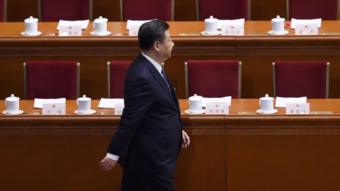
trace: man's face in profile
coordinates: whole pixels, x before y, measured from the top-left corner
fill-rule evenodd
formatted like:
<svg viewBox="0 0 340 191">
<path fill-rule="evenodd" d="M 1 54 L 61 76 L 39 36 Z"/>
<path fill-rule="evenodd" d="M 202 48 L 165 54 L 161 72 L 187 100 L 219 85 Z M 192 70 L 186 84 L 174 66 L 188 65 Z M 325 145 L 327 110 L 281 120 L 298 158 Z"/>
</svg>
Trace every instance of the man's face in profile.
<svg viewBox="0 0 340 191">
<path fill-rule="evenodd" d="M 164 58 L 164 60 L 166 60 L 170 58 L 171 58 L 172 49 L 174 45 L 174 44 L 170 36 L 169 30 L 168 30 L 166 31 L 165 32 L 165 38 L 161 43 L 160 41 L 159 47 L 160 51 L 159 52 L 162 58 Z"/>
</svg>

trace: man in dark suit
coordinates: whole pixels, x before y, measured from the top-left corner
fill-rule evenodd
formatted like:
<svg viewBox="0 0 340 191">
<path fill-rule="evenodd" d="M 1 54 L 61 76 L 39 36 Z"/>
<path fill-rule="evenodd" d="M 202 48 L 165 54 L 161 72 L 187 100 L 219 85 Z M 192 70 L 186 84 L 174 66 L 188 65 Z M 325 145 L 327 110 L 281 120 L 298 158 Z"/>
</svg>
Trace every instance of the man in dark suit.
<svg viewBox="0 0 340 191">
<path fill-rule="evenodd" d="M 118 160 L 123 169 L 122 191 L 174 191 L 173 177 L 177 158 L 181 146 L 186 148 L 190 145 L 190 140 L 188 136 L 182 129 L 178 102 L 173 88 L 169 80 L 163 70 L 164 62 L 171 57 L 171 54 L 174 44 L 168 31 L 169 25 L 163 21 L 157 20 L 153 20 L 142 25 L 138 34 L 139 45 L 142 52 L 133 62 L 130 66 L 127 73 L 125 83 L 125 106 L 118 130 L 113 137 L 106 156 L 100 163 L 101 168 L 106 171 L 111 170 L 115 165 Z"/>
</svg>

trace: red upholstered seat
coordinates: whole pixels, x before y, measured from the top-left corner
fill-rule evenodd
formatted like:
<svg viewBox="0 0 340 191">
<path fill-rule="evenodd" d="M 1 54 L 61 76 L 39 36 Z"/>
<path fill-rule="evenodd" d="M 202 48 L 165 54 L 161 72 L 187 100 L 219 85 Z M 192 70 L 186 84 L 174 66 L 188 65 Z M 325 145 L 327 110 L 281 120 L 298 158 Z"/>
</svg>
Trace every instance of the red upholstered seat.
<svg viewBox="0 0 340 191">
<path fill-rule="evenodd" d="M 27 99 L 40 98 L 57 98 L 64 97 L 68 99 L 76 99 L 79 95 L 79 63 L 72 61 L 29 61 L 24 63 L 25 81 L 25 93 Z"/>
<path fill-rule="evenodd" d="M 309 98 L 328 98 L 329 76 L 329 63 L 325 61 L 278 61 L 273 63 L 274 95 L 282 97 L 295 97 L 306 96 Z"/>
<path fill-rule="evenodd" d="M 249 19 L 250 15 L 249 16 L 250 4 L 250 0 L 197 0 L 198 7 L 198 11 L 197 12 L 199 16 L 198 19 L 203 20 L 211 16 L 211 15 L 219 19 L 237 19 L 242 18 Z"/>
<path fill-rule="evenodd" d="M 304 19 L 321 18 L 327 20 L 333 20 L 337 19 L 338 9 L 338 0 L 289 0 L 288 2 L 289 18 Z"/>
<path fill-rule="evenodd" d="M 123 20 L 127 20 L 129 19 L 136 20 L 157 19 L 168 21 L 169 20 L 173 20 L 173 6 L 174 0 L 122 0 L 122 16 Z"/>
<path fill-rule="evenodd" d="M 207 97 L 214 97 L 231 96 L 238 99 L 241 95 L 241 62 L 234 60 L 190 60 L 185 63 L 186 82 L 187 92 L 188 97 L 196 94 Z"/>
<path fill-rule="evenodd" d="M 40 4 L 41 18 L 42 21 L 59 21 L 60 19 L 69 20 L 91 19 L 92 5 L 92 0 L 40 0 Z"/>
<path fill-rule="evenodd" d="M 7 11 L 7 0 L 0 0 L 0 21 L 6 21 Z"/>
<path fill-rule="evenodd" d="M 109 61 L 107 66 L 108 72 L 108 97 L 115 98 L 123 98 L 124 96 L 124 86 L 125 78 L 128 68 L 131 63 L 130 61 L 111 61 L 110 63 Z"/>
</svg>

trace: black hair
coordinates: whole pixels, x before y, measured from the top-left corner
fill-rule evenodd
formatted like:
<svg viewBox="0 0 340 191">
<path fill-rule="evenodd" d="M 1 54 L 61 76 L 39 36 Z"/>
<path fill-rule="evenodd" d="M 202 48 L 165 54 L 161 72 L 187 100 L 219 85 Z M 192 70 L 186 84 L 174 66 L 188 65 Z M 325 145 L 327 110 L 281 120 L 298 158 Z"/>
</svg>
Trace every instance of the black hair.
<svg viewBox="0 0 340 191">
<path fill-rule="evenodd" d="M 151 49 L 153 46 L 155 41 L 157 41 L 161 42 L 166 38 L 165 33 L 165 31 L 169 29 L 169 25 L 165 22 L 160 20 L 153 20 L 143 24 L 140 28 L 138 33 L 138 37 L 139 45 L 140 49 L 147 51 Z"/>
</svg>

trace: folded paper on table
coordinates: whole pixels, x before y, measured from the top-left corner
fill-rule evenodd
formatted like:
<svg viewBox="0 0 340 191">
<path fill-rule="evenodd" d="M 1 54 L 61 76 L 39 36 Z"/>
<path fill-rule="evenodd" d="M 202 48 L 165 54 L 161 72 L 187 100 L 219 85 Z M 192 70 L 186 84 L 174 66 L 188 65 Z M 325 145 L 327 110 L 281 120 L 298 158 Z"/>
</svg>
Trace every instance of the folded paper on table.
<svg viewBox="0 0 340 191">
<path fill-rule="evenodd" d="M 242 18 L 241 19 L 225 20 L 218 20 L 217 26 L 219 30 L 220 29 L 221 29 L 223 25 L 240 25 L 244 26 L 245 20 L 246 19 Z"/>
<path fill-rule="evenodd" d="M 307 103 L 307 97 L 276 97 L 275 103 L 275 107 L 286 107 L 286 104 L 289 103 Z"/>
<path fill-rule="evenodd" d="M 213 98 L 203 97 L 203 107 L 205 107 L 206 103 L 209 102 L 226 102 L 228 105 L 229 107 L 231 104 L 231 96 L 227 96 L 225 97 L 217 98 Z"/>
<path fill-rule="evenodd" d="M 291 21 L 291 28 L 294 29 L 295 29 L 296 25 L 303 25 L 316 24 L 320 29 L 322 21 L 322 19 L 321 18 L 315 19 L 296 19 L 292 18 Z"/>
<path fill-rule="evenodd" d="M 76 25 L 80 25 L 82 29 L 86 29 L 88 27 L 89 21 L 90 20 L 77 20 L 73 21 L 65 20 L 59 20 L 57 28 L 57 30 L 60 30 L 61 27 L 67 27 Z"/>
<path fill-rule="evenodd" d="M 99 104 L 98 103 L 98 108 L 115 108 L 116 104 L 119 103 L 123 103 L 124 105 L 124 99 L 118 98 L 101 98 Z"/>
<path fill-rule="evenodd" d="M 146 22 L 152 21 L 150 20 L 127 20 L 127 24 L 126 29 L 129 30 L 130 30 L 132 26 L 139 26 L 139 27 Z"/>
<path fill-rule="evenodd" d="M 47 99 L 35 98 L 34 101 L 34 108 L 42 108 L 43 106 L 43 104 L 50 104 L 57 103 L 61 103 L 65 104 L 66 102 L 66 98 L 49 99 Z"/>
</svg>

